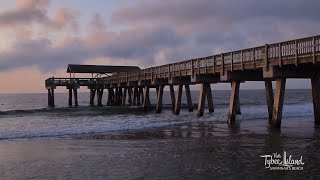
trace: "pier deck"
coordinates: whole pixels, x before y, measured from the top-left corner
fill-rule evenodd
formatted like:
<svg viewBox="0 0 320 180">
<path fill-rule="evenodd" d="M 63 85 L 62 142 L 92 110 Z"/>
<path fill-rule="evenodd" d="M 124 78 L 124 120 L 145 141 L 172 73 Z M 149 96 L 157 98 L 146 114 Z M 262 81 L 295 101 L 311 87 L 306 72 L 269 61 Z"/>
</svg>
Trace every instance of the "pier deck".
<svg viewBox="0 0 320 180">
<path fill-rule="evenodd" d="M 54 89 L 58 86 L 66 86 L 69 90 L 69 105 L 72 105 L 72 90 L 74 90 L 76 99 L 76 90 L 82 86 L 87 86 L 90 90 L 90 104 L 93 105 L 93 100 L 96 92 L 97 94 L 98 105 L 102 105 L 101 101 L 104 89 L 108 89 L 108 100 L 107 105 L 114 106 L 127 105 L 126 101 L 128 100 L 128 105 L 143 105 L 145 112 L 150 105 L 149 94 L 149 88 L 156 88 L 157 92 L 157 113 L 161 112 L 162 104 L 163 88 L 169 85 L 172 104 L 172 109 L 174 114 L 179 114 L 183 87 L 185 87 L 189 111 L 193 111 L 190 92 L 189 85 L 201 84 L 200 95 L 198 105 L 198 116 L 202 116 L 204 112 L 204 105 L 207 100 L 209 112 L 214 112 L 212 97 L 212 93 L 210 84 L 219 83 L 231 83 L 231 91 L 228 123 L 232 124 L 235 122 L 236 114 L 240 114 L 239 92 L 240 84 L 246 81 L 264 81 L 265 85 L 270 124 L 274 127 L 280 128 L 281 123 L 282 111 L 284 98 L 286 78 L 300 78 L 311 79 L 315 119 L 315 123 L 320 124 L 320 42 L 320 36 L 309 37 L 276 43 L 230 52 L 174 63 L 143 69 L 120 72 L 113 72 L 110 76 L 98 78 L 48 78 L 45 83 L 48 90 L 48 106 L 54 106 Z M 276 81 L 275 93 L 273 93 L 272 81 Z M 174 86 L 177 86 L 177 93 L 174 92 Z"/>
</svg>

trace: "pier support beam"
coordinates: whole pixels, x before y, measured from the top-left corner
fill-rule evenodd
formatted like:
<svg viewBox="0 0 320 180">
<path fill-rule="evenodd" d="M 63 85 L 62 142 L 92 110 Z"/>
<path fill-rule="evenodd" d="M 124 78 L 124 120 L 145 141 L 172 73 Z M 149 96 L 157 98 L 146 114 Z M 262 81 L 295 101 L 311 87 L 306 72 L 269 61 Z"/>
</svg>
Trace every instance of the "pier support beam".
<svg viewBox="0 0 320 180">
<path fill-rule="evenodd" d="M 175 110 L 175 99 L 174 86 L 173 85 L 169 85 L 170 91 L 171 100 L 172 106 L 172 112 L 176 111 Z"/>
<path fill-rule="evenodd" d="M 177 115 L 181 114 L 180 113 L 181 101 L 182 95 L 182 91 L 183 85 L 181 84 L 179 84 L 177 88 L 177 92 L 176 97 L 174 114 Z"/>
<path fill-rule="evenodd" d="M 128 89 L 128 103 L 131 107 L 132 105 L 132 89 L 130 86 Z"/>
<path fill-rule="evenodd" d="M 54 100 L 55 102 L 54 97 L 54 89 L 48 89 L 48 106 L 50 107 L 54 107 L 55 105 L 55 103 Z"/>
<path fill-rule="evenodd" d="M 69 107 L 72 107 L 72 98 L 73 94 L 72 93 L 72 89 L 68 89 L 69 91 L 69 99 L 68 103 Z"/>
<path fill-rule="evenodd" d="M 90 105 L 93 106 L 94 105 L 94 101 L 96 90 L 97 89 L 91 88 L 90 89 Z M 72 103 L 72 98 L 71 100 L 71 105 Z M 69 106 L 70 104 L 70 99 L 69 101 Z"/>
<path fill-rule="evenodd" d="M 139 93 L 141 104 L 143 104 L 144 100 L 143 91 L 143 87 L 139 87 Z"/>
<path fill-rule="evenodd" d="M 136 96 L 137 102 L 137 106 L 140 106 L 141 104 L 140 94 L 140 90 L 138 86 L 136 89 Z"/>
<path fill-rule="evenodd" d="M 117 106 L 121 106 L 122 104 L 122 88 L 115 88 L 115 105 Z"/>
<path fill-rule="evenodd" d="M 236 114 L 239 114 L 240 116 L 241 112 L 240 103 L 239 92 L 238 95 L 236 98 Z"/>
<path fill-rule="evenodd" d="M 207 98 L 209 113 L 213 113 L 214 111 L 213 99 L 212 94 L 211 86 L 208 82 L 208 84 L 205 85 L 207 85 L 207 89 L 206 94 L 207 92 Z"/>
<path fill-rule="evenodd" d="M 268 80 L 266 81 L 265 82 L 265 90 L 267 103 L 268 109 L 269 121 L 271 124 L 272 118 L 273 108 L 274 100 L 273 89 L 272 85 L 272 81 Z"/>
<path fill-rule="evenodd" d="M 127 87 L 124 87 L 123 91 L 122 102 L 122 106 L 125 106 L 126 104 L 126 97 L 127 91 Z"/>
<path fill-rule="evenodd" d="M 204 110 L 205 104 L 206 98 L 208 103 L 208 107 L 209 113 L 215 112 L 214 111 L 214 109 L 212 96 L 212 92 L 210 83 L 202 83 L 201 86 L 200 90 L 200 94 L 198 104 L 198 110 L 197 115 L 198 117 L 202 117 L 204 114 Z"/>
<path fill-rule="evenodd" d="M 156 111 L 157 113 L 161 113 L 162 109 L 162 105 L 163 95 L 164 86 L 162 85 L 161 84 L 158 88 L 157 100 L 157 104 Z"/>
<path fill-rule="evenodd" d="M 320 123 L 320 76 L 318 75 L 317 75 L 313 77 L 312 77 L 311 81 L 312 87 L 313 105 L 314 109 L 314 114 L 315 124 L 319 125 Z"/>
<path fill-rule="evenodd" d="M 283 106 L 285 91 L 286 78 L 280 78 L 276 80 L 276 89 L 275 93 L 273 109 L 272 120 L 271 125 L 276 128 L 280 128 L 281 124 L 282 114 Z"/>
<path fill-rule="evenodd" d="M 122 100 L 123 94 L 121 86 L 119 89 L 118 87 L 118 91 L 119 95 L 118 93 L 119 97 L 119 100 L 118 105 L 121 106 L 122 104 Z"/>
<path fill-rule="evenodd" d="M 120 97 L 119 96 L 119 89 L 117 88 L 115 88 L 114 100 L 114 104 L 112 105 L 118 106 L 119 104 Z"/>
<path fill-rule="evenodd" d="M 77 88 L 73 89 L 74 97 L 74 99 L 75 107 L 79 106 L 78 105 L 78 100 L 77 89 L 75 89 Z"/>
<path fill-rule="evenodd" d="M 241 114 L 240 102 L 239 95 L 240 94 L 238 94 L 235 100 L 236 106 L 236 114 Z M 232 88 L 232 83 L 231 86 Z"/>
<path fill-rule="evenodd" d="M 97 91 L 97 102 L 98 106 L 102 106 L 102 101 L 103 93 L 104 89 L 102 88 L 98 88 Z"/>
<path fill-rule="evenodd" d="M 197 115 L 198 117 L 202 117 L 204 113 L 204 109 L 205 103 L 207 92 L 207 87 L 205 83 L 202 83 L 201 86 L 200 90 L 200 94 L 198 104 L 198 110 Z"/>
<path fill-rule="evenodd" d="M 114 105 L 114 92 L 113 88 L 108 88 L 108 96 L 107 105 L 110 106 Z"/>
<path fill-rule="evenodd" d="M 135 106 L 137 105 L 137 99 L 138 91 L 137 93 L 138 89 L 139 88 L 135 87 L 133 88 L 133 92 L 132 96 L 133 100 L 132 105 Z"/>
<path fill-rule="evenodd" d="M 149 108 L 150 104 L 149 93 L 149 86 L 145 86 L 144 95 L 144 101 L 143 106 L 144 112 L 147 112 Z"/>
<path fill-rule="evenodd" d="M 232 85 L 230 101 L 229 108 L 228 119 L 228 123 L 230 124 L 234 124 L 236 116 L 237 100 L 238 94 L 239 96 L 240 82 L 238 81 L 232 81 Z"/>
<path fill-rule="evenodd" d="M 187 83 L 185 86 L 185 88 L 187 101 L 189 112 L 192 112 L 193 110 L 193 105 L 191 96 L 190 87 Z"/>
</svg>

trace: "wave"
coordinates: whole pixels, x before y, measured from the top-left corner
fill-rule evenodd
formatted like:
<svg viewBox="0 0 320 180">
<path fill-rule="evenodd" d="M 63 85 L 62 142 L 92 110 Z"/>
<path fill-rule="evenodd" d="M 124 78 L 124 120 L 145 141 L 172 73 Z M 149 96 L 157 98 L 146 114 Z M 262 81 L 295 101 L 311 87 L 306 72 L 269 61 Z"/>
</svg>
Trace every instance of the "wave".
<svg viewBox="0 0 320 180">
<path fill-rule="evenodd" d="M 104 133 L 108 134 L 114 132 L 125 132 L 134 130 L 159 127 L 194 122 L 204 122 L 208 121 L 220 123 L 225 123 L 227 116 L 228 108 L 215 108 L 215 112 L 211 114 L 205 113 L 205 116 L 201 118 L 196 118 L 196 112 L 189 113 L 186 108 L 181 109 L 181 114 L 178 116 L 172 116 L 171 107 L 169 104 L 161 114 L 156 114 L 153 110 L 148 113 L 144 113 L 141 107 L 92 107 L 64 108 L 57 108 L 53 109 L 47 108 L 28 110 L 16 110 L 0 112 L 7 119 L 0 119 L 0 140 L 24 139 L 46 137 L 55 137 L 72 136 L 96 133 Z M 237 120 L 244 121 L 264 120 L 268 118 L 267 105 L 253 105 L 251 106 L 241 106 L 242 115 L 237 116 Z M 283 118 L 300 117 L 313 116 L 313 107 L 312 103 L 304 103 L 306 104 L 284 105 Z"/>
</svg>

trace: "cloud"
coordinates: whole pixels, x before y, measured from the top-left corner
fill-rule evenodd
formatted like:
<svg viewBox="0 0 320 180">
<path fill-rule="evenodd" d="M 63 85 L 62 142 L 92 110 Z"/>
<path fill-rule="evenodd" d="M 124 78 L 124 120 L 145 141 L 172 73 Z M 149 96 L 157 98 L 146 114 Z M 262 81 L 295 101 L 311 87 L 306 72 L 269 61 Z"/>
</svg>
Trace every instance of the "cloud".
<svg viewBox="0 0 320 180">
<path fill-rule="evenodd" d="M 105 57 L 116 58 L 120 58 L 129 60 L 136 59 L 140 59 L 144 60 L 146 64 L 153 64 L 153 56 L 155 53 L 163 48 L 178 45 L 182 40 L 176 37 L 173 32 L 166 29 L 150 29 L 147 31 L 142 31 L 142 29 L 130 29 L 132 30 L 125 31 L 112 37 L 109 41 L 101 41 L 98 46 L 92 42 L 103 39 L 107 34 L 101 34 L 102 38 L 96 37 L 93 39 L 84 39 L 66 37 L 61 39 L 54 44 L 51 39 L 46 38 L 36 39 L 26 39 L 25 41 L 21 41 L 13 46 L 10 51 L 4 52 L 0 54 L 0 71 L 8 70 L 25 66 L 34 65 L 38 66 L 42 71 L 53 71 L 59 68 L 65 67 L 69 63 L 81 63 L 91 58 Z"/>
<path fill-rule="evenodd" d="M 216 22 L 220 26 L 224 24 L 229 24 L 246 21 L 247 20 L 265 17 L 274 17 L 283 20 L 297 20 L 301 19 L 306 20 L 319 21 L 319 16 L 318 9 L 320 2 L 316 0 L 310 0 L 307 2 L 299 0 L 285 0 L 281 1 L 275 0 L 264 1 L 248 0 L 238 1 L 234 0 L 218 1 L 206 0 L 196 1 L 174 0 L 167 2 L 158 0 L 150 1 L 141 0 L 134 4 L 125 5 L 118 9 L 113 15 L 114 22 L 128 23 L 132 22 L 136 23 L 145 21 L 152 22 L 161 22 L 167 24 L 173 24 L 191 26 L 202 24 L 209 22 Z"/>
<path fill-rule="evenodd" d="M 49 17 L 48 13 L 48 9 L 51 1 L 49 0 L 19 0 L 16 5 L 12 8 L 4 11 L 0 13 L 0 26 L 4 27 L 8 27 L 10 28 L 23 25 L 29 25 L 36 24 L 41 25 L 45 27 L 50 27 L 53 29 L 60 29 L 69 25 L 76 30 L 77 26 L 77 22 L 75 17 L 75 13 L 69 9 L 65 8 L 58 8 L 55 13 L 54 17 Z"/>
<path fill-rule="evenodd" d="M 59 68 L 63 68 L 69 63 L 82 63 L 94 59 L 121 59 L 122 63 L 127 60 L 128 64 L 150 66 L 196 58 L 238 49 L 244 48 L 315 34 L 320 27 L 318 9 L 320 1 L 311 0 L 306 3 L 296 0 L 292 0 L 260 2 L 254 0 L 234 1 L 214 1 L 210 0 L 192 1 L 175 0 L 168 2 L 157 0 L 142 0 L 128 5 L 120 4 L 113 13 L 110 21 L 105 17 L 98 13 L 93 14 L 89 22 L 82 22 L 84 35 L 66 33 L 62 35 L 51 37 L 52 32 L 48 31 L 49 35 L 43 37 L 19 39 L 9 52 L 0 53 L 0 71 L 8 70 L 20 67 L 34 65 L 43 71 L 53 71 Z M 50 0 L 20 0 L 14 8 L 0 13 L 0 26 L 27 24 L 32 23 L 54 29 L 59 29 L 69 26 L 77 26 L 77 20 L 73 9 L 61 7 L 56 9 L 52 18 L 48 14 Z M 40 31 L 33 28 L 31 32 L 27 29 L 18 33 L 29 36 Z"/>
</svg>

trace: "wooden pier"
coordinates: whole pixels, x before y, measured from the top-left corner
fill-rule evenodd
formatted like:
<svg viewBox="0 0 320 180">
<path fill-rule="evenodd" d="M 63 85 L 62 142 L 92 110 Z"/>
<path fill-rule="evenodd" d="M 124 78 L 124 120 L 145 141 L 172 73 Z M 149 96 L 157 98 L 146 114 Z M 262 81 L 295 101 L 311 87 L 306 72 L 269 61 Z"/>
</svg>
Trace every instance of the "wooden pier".
<svg viewBox="0 0 320 180">
<path fill-rule="evenodd" d="M 320 125 L 320 36 L 309 37 L 255 47 L 231 52 L 227 52 L 215 55 L 144 69 L 140 69 L 136 67 L 106 66 L 68 65 L 68 71 L 70 74 L 70 78 L 49 78 L 44 82 L 48 91 L 48 105 L 54 108 L 54 90 L 58 86 L 63 86 L 69 89 L 69 106 L 72 106 L 72 91 L 74 96 L 74 105 L 78 107 L 77 96 L 77 90 L 82 86 L 87 86 L 90 90 L 90 104 L 94 105 L 95 94 L 97 98 L 97 105 L 102 106 L 102 98 L 104 90 L 108 91 L 108 100 L 106 105 L 111 106 L 143 106 L 144 111 L 148 111 L 150 104 L 149 92 L 150 88 L 156 88 L 157 96 L 156 112 L 161 114 L 162 108 L 163 89 L 167 85 L 170 89 L 170 93 L 173 113 L 178 115 L 180 111 L 183 88 L 185 89 L 186 96 L 189 111 L 193 111 L 193 104 L 190 91 L 190 85 L 200 84 L 201 86 L 197 114 L 199 117 L 203 116 L 206 102 L 210 113 L 214 113 L 214 92 L 212 95 L 211 84 L 220 83 L 231 83 L 231 90 L 229 111 L 227 123 L 233 124 L 236 119 L 236 115 L 241 113 L 239 99 L 239 95 L 240 84 L 246 81 L 265 81 L 265 86 L 270 126 L 278 128 L 281 126 L 281 122 L 285 91 L 286 79 L 291 78 L 302 78 L 311 80 L 315 123 Z M 92 78 L 72 78 L 71 73 L 92 73 Z M 273 90 L 272 81 L 276 82 L 275 93 Z M 99 74 L 109 74 L 104 77 Z M 176 94 L 174 91 L 174 86 L 176 86 Z M 93 74 L 97 74 L 94 78 Z"/>
</svg>

